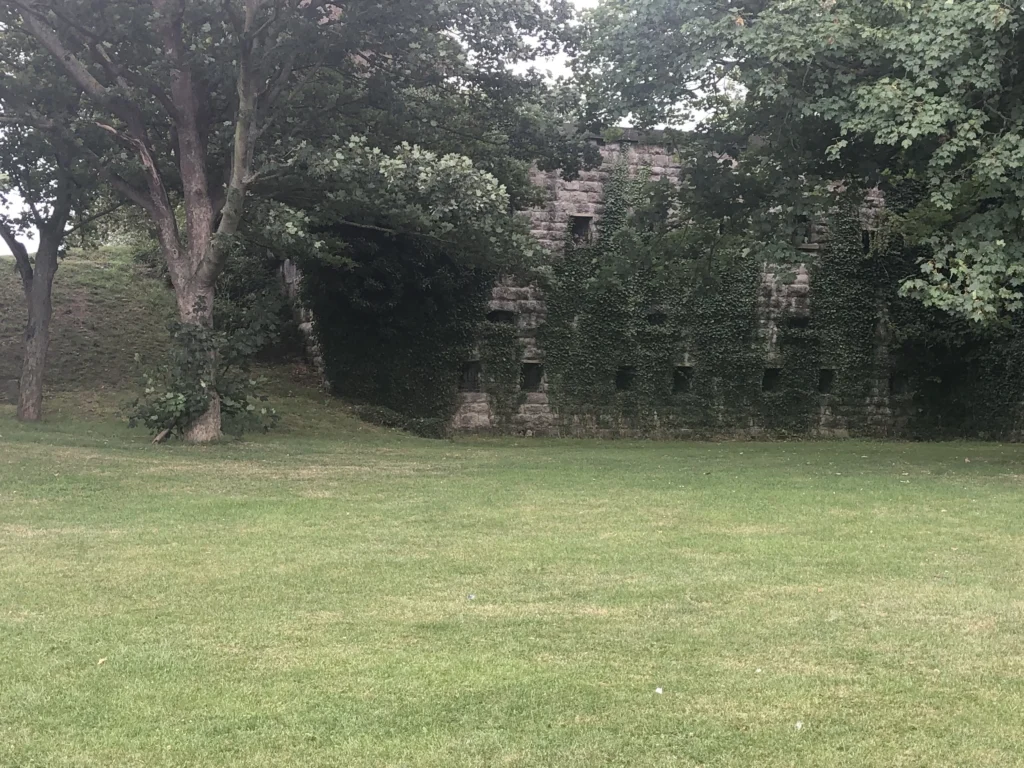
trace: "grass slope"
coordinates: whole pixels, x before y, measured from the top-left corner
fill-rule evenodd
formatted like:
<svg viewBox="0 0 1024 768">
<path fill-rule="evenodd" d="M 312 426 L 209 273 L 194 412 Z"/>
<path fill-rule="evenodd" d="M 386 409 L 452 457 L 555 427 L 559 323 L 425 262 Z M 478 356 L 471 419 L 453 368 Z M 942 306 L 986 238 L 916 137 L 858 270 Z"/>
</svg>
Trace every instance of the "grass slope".
<svg viewBox="0 0 1024 768">
<path fill-rule="evenodd" d="M 46 383 L 49 392 L 92 392 L 129 389 L 137 376 L 133 358 L 136 352 L 151 360 L 160 358 L 167 344 L 167 322 L 175 312 L 173 294 L 162 282 L 146 275 L 122 249 L 103 249 L 87 254 L 76 252 L 62 260 L 55 279 L 53 295 L 54 307 Z M 20 377 L 22 345 L 26 312 L 24 297 L 11 257 L 0 257 L 0 380 Z"/>
<path fill-rule="evenodd" d="M 152 446 L 118 425 L 54 421 L 39 428 L 0 422 L 0 766 L 1013 766 L 1024 752 L 1024 699 L 1022 446 L 864 443 L 730 444 L 480 440 L 432 442 L 358 426 L 335 405 L 300 393 L 286 403 L 284 434 L 212 447 Z"/>
</svg>

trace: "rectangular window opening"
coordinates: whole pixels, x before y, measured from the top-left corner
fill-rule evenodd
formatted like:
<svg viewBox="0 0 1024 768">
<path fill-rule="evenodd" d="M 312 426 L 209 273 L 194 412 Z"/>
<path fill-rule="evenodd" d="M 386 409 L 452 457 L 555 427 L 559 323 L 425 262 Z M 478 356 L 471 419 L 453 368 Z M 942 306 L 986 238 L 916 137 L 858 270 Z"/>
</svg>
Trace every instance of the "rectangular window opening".
<svg viewBox="0 0 1024 768">
<path fill-rule="evenodd" d="M 773 392 L 778 391 L 781 382 L 782 368 L 765 368 L 762 380 L 762 392 Z"/>
<path fill-rule="evenodd" d="M 481 392 L 481 377 L 482 369 L 480 361 L 469 361 L 462 365 L 459 384 L 459 390 L 465 392 Z"/>
<path fill-rule="evenodd" d="M 910 380 L 908 374 L 904 371 L 899 370 L 891 372 L 889 383 L 890 395 L 905 395 L 909 393 L 910 389 Z"/>
<path fill-rule="evenodd" d="M 863 252 L 866 254 L 870 253 L 872 249 L 874 238 L 873 232 L 865 228 L 862 232 L 862 242 Z"/>
<path fill-rule="evenodd" d="M 667 313 L 661 310 L 652 310 L 647 314 L 646 319 L 647 323 L 653 326 L 664 326 L 668 321 L 668 317 Z"/>
<path fill-rule="evenodd" d="M 542 385 L 543 375 L 543 366 L 539 363 L 523 363 L 521 369 L 521 391 L 534 392 L 540 391 Z"/>
<path fill-rule="evenodd" d="M 592 239 L 593 223 L 593 216 L 572 216 L 572 230 L 571 230 L 573 241 L 588 242 Z"/>
<path fill-rule="evenodd" d="M 516 323 L 516 313 L 509 310 L 492 310 L 487 315 L 487 320 L 492 323 L 500 324 L 513 325 Z"/>
<path fill-rule="evenodd" d="M 788 315 L 786 322 L 787 326 L 791 329 L 797 329 L 801 330 L 810 328 L 811 323 L 811 319 L 809 315 Z"/>
<path fill-rule="evenodd" d="M 831 369 L 819 369 L 818 388 L 818 392 L 823 395 L 832 394 L 834 386 L 836 372 Z"/>
<path fill-rule="evenodd" d="M 673 378 L 673 394 L 681 394 L 692 392 L 693 374 L 693 370 L 692 366 L 677 366 L 674 371 Z"/>
<path fill-rule="evenodd" d="M 623 366 L 616 371 L 615 382 L 615 387 L 617 391 L 628 391 L 632 389 L 634 383 L 636 371 L 635 366 Z"/>
<path fill-rule="evenodd" d="M 806 215 L 798 215 L 794 224 L 793 237 L 793 244 L 798 247 L 802 245 L 813 244 L 813 223 L 810 217 Z"/>
</svg>

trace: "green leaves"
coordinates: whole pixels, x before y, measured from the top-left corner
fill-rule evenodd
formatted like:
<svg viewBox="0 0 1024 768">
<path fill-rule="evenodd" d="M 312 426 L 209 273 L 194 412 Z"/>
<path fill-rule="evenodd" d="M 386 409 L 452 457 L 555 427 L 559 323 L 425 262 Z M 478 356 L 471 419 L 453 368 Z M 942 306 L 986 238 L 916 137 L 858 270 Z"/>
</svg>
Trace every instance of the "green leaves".
<svg viewBox="0 0 1024 768">
<path fill-rule="evenodd" d="M 770 156 L 789 178 L 811 175 L 870 188 L 884 179 L 927 180 L 926 206 L 951 213 L 919 242 L 935 251 L 929 270 L 907 282 L 905 294 L 973 321 L 988 322 L 1020 308 L 1023 297 L 1019 280 L 1021 221 L 1002 206 L 1020 211 L 1024 197 L 1024 75 L 1018 67 L 1024 51 L 1024 8 L 1018 3 L 933 0 L 772 0 L 737 2 L 731 7 L 708 0 L 680 3 L 669 0 L 606 0 L 587 18 L 592 51 L 581 60 L 580 71 L 590 91 L 594 115 L 612 120 L 632 112 L 641 122 L 680 121 L 692 110 L 703 109 L 707 128 L 729 125 L 757 142 L 717 147 L 744 165 Z M 725 83 L 732 81 L 742 90 L 740 99 L 726 98 Z"/>
<path fill-rule="evenodd" d="M 144 426 L 155 435 L 165 431 L 181 436 L 207 410 L 213 397 L 219 399 L 222 413 L 227 417 L 226 429 L 238 432 L 255 429 L 266 431 L 277 425 L 278 417 L 275 409 L 266 404 L 269 399 L 264 391 L 267 381 L 262 376 L 253 378 L 249 374 L 256 352 L 277 337 L 277 321 L 272 313 L 255 304 L 244 309 L 231 331 L 217 330 L 193 324 L 173 323 L 170 328 L 171 346 L 169 362 L 152 370 L 144 370 L 141 375 L 142 391 L 129 412 L 129 425 Z M 143 364 L 136 354 L 136 363 Z"/>
<path fill-rule="evenodd" d="M 420 239 L 443 248 L 466 263 L 508 268 L 526 261 L 534 248 L 523 223 L 514 216 L 507 189 L 491 174 L 477 168 L 469 158 L 455 154 L 441 155 L 404 142 L 387 153 L 369 143 L 364 136 L 351 136 L 346 143 L 324 151 L 304 144 L 281 169 L 290 182 L 270 191 L 276 201 L 263 218 L 265 235 L 299 253 L 304 259 L 323 259 L 337 263 L 336 254 L 344 251 L 344 242 L 328 233 L 349 229 L 378 231 Z"/>
</svg>

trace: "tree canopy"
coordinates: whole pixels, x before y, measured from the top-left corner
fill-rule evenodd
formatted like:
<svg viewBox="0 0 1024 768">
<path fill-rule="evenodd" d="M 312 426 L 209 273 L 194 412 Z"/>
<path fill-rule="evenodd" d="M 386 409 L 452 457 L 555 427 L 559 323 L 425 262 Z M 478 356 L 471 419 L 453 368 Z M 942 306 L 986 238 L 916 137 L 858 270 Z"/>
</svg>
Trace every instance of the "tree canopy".
<svg viewBox="0 0 1024 768">
<path fill-rule="evenodd" d="M 566 1 L 496 0 L 492 2 L 325 0 L 11 0 L 0 9 L 0 43 L 28 47 L 33 55 L 44 53 L 62 70 L 63 93 L 53 104 L 76 100 L 73 113 L 56 115 L 42 99 L 32 124 L 68 146 L 115 193 L 147 213 L 161 247 L 185 322 L 210 325 L 216 281 L 236 245 L 254 198 L 315 209 L 285 217 L 293 229 L 310 218 L 340 217 L 366 226 L 415 226 L 412 234 L 444 237 L 452 226 L 473 242 L 493 242 L 490 256 L 500 260 L 513 209 L 536 199 L 527 174 L 531 163 L 572 172 L 594 159 L 595 151 L 563 129 L 573 101 L 534 72 L 519 73 L 514 66 L 572 47 L 574 34 Z M 449 183 L 449 213 L 474 210 L 482 196 L 505 207 L 503 223 L 495 213 L 455 222 L 448 214 L 434 215 L 430 234 L 402 201 L 421 196 L 432 182 L 454 172 L 470 184 Z M 404 173 L 380 160 L 369 177 L 358 164 L 374 155 L 350 151 L 367 135 L 367 146 L 401 163 L 413 159 L 418 173 Z M 317 182 L 330 186 L 330 194 L 305 203 L 295 191 Z M 214 398 L 208 424 L 192 434 L 205 440 L 219 431 Z M 388 185 L 359 187 L 389 168 Z M 395 185 L 406 185 L 409 195 L 393 195 Z M 342 206 L 334 214 L 325 210 L 330 202 Z M 350 217 L 361 212 L 368 220 L 355 222 Z M 347 203 L 362 199 L 359 212 Z"/>
<path fill-rule="evenodd" d="M 904 214 L 890 221 L 906 239 L 928 247 L 917 272 L 904 283 L 904 291 L 948 312 L 982 322 L 1022 308 L 1024 300 L 1024 82 L 1020 69 L 1024 10 L 1020 4 L 987 0 L 739 0 L 730 4 L 710 0 L 605 0 L 588 16 L 589 50 L 576 66 L 589 88 L 596 119 L 631 114 L 641 123 L 678 122 L 702 110 L 714 113 L 713 126 L 729 125 L 735 144 L 717 149 L 760 158 L 771 155 L 792 179 L 805 174 L 862 186 L 910 184 L 920 192 Z"/>
</svg>

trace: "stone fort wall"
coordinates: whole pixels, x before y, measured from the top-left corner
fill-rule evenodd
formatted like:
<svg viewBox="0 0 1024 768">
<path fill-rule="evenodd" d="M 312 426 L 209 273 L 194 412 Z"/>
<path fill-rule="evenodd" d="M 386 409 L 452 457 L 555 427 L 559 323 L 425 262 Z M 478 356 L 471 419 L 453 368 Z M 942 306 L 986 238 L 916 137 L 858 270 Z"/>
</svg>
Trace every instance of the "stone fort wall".
<svg viewBox="0 0 1024 768">
<path fill-rule="evenodd" d="M 528 212 L 532 234 L 556 258 L 570 233 L 584 234 L 603 214 L 604 188 L 613 168 L 624 160 L 633 173 L 645 168 L 652 180 L 677 177 L 681 165 L 671 149 L 634 140 L 628 135 L 621 140 L 605 142 L 599 147 L 605 162 L 597 169 L 582 172 L 576 181 L 563 181 L 557 172 L 535 172 L 533 181 L 548 192 L 549 204 Z M 792 318 L 808 318 L 811 312 L 812 290 L 809 264 L 825 239 L 821 227 L 811 227 L 804 242 L 797 246 L 807 261 L 781 269 L 765 265 L 758 296 L 758 344 L 762 344 L 766 368 L 781 360 L 778 341 L 780 325 Z M 546 381 L 542 375 L 538 384 L 522 394 L 522 402 L 507 429 L 526 435 L 589 436 L 638 436 L 627 420 L 611 424 L 577 416 L 562 418 L 549 402 Z M 861 404 L 840 403 L 827 395 L 819 396 L 811 434 L 823 436 L 847 436 L 847 421 L 852 409 L 859 410 L 857 422 L 869 424 L 871 433 L 882 437 L 899 433 L 899 403 L 893 403 L 887 380 L 870 383 L 870 396 Z M 543 292 L 537 287 L 503 282 L 493 288 L 488 311 L 501 313 L 517 326 L 524 365 L 543 371 L 544 352 L 537 344 L 537 331 L 546 318 Z M 496 428 L 495 415 L 486 392 L 460 392 L 452 426 L 458 432 L 486 432 Z M 692 433 L 688 428 L 675 426 L 642 434 L 657 437 L 681 437 Z M 884 334 L 880 334 L 877 353 L 880 359 L 889 356 Z M 741 433 L 754 437 L 763 430 L 753 421 Z M 881 204 L 879 199 L 871 199 L 866 210 Z M 871 226 L 869 214 L 865 226 Z"/>
</svg>

